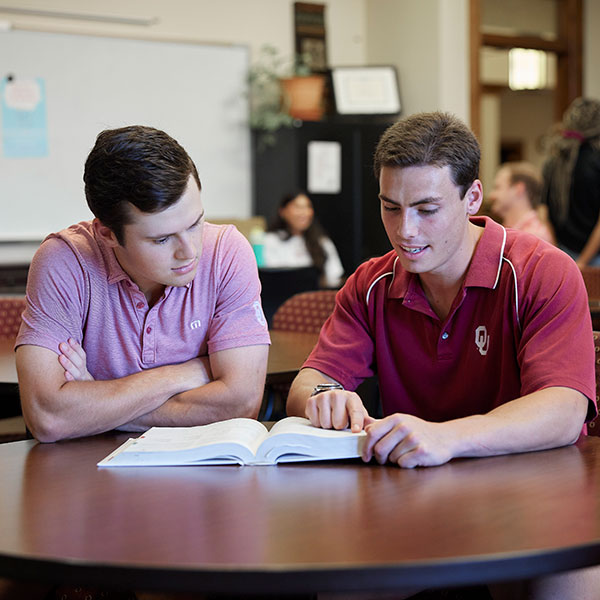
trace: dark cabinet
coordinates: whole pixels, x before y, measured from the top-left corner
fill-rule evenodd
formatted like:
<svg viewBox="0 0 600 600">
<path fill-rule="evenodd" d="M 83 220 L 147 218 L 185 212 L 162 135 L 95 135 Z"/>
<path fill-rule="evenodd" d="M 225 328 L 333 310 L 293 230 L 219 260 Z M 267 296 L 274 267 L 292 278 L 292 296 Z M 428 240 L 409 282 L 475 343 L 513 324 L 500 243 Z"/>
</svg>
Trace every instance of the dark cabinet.
<svg viewBox="0 0 600 600">
<path fill-rule="evenodd" d="M 281 129 L 277 132 L 275 145 L 259 150 L 258 134 L 253 134 L 254 186 L 253 193 L 254 213 L 265 216 L 269 222 L 275 214 L 279 203 L 284 194 L 307 189 L 307 148 L 310 141 L 335 141 L 341 145 L 341 191 L 335 194 L 322 194 L 310 193 L 317 217 L 336 246 L 347 274 L 351 273 L 363 260 L 385 253 L 391 248 L 381 222 L 378 196 L 379 188 L 372 171 L 372 156 L 379 137 L 390 123 L 364 122 L 302 122 L 299 127 Z"/>
</svg>

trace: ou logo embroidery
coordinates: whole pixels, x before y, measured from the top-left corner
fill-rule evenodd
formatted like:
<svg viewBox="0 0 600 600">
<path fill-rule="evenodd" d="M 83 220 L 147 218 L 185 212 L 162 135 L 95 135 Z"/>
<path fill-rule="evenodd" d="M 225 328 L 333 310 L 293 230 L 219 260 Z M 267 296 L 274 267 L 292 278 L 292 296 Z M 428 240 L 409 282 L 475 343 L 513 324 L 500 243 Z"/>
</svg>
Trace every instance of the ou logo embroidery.
<svg viewBox="0 0 600 600">
<path fill-rule="evenodd" d="M 485 326 L 478 326 L 475 332 L 475 343 L 481 355 L 483 356 L 487 354 L 489 347 L 490 337 Z"/>
</svg>

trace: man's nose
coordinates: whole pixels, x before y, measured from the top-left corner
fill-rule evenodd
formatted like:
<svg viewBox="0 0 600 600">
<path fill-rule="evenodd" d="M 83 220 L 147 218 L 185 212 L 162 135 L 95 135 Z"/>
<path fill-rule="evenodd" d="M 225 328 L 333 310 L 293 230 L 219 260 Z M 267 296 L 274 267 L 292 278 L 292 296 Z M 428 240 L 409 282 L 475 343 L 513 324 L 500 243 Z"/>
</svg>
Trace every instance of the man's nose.
<svg viewBox="0 0 600 600">
<path fill-rule="evenodd" d="M 176 252 L 176 258 L 181 259 L 188 259 L 196 257 L 196 247 L 194 243 L 193 237 L 190 235 L 182 235 L 178 237 L 178 244 Z"/>
<path fill-rule="evenodd" d="M 416 221 L 416 217 L 409 212 L 411 211 L 404 211 L 404 214 L 401 216 L 399 226 L 399 233 L 401 238 L 408 239 L 412 238 L 417 236 L 418 231 L 418 227 Z"/>
</svg>

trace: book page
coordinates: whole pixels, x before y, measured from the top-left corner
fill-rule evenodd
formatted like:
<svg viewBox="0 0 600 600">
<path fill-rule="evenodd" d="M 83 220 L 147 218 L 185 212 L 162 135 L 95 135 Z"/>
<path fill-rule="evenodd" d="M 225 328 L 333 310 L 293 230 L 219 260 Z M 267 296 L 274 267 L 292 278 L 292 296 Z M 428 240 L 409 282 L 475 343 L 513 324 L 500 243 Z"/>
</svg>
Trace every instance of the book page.
<svg viewBox="0 0 600 600">
<path fill-rule="evenodd" d="M 312 426 L 309 420 L 301 417 L 289 417 L 276 423 L 271 429 L 269 434 L 256 453 L 258 461 L 264 464 L 279 462 L 289 462 L 315 460 L 321 460 L 360 457 L 367 432 L 352 433 L 349 429 L 341 430 L 324 429 Z"/>
<path fill-rule="evenodd" d="M 179 451 L 202 447 L 214 444 L 232 443 L 244 445 L 254 452 L 268 432 L 262 423 L 252 419 L 242 418 L 236 418 L 200 426 L 184 427 L 153 427 L 136 439 L 136 443 L 129 447 L 125 451 L 146 452 Z"/>
<path fill-rule="evenodd" d="M 154 427 L 136 439 L 130 439 L 97 465 L 102 466 L 167 465 L 204 464 L 224 464 L 252 462 L 257 449 L 268 433 L 264 425 L 252 419 L 237 418 L 201 426 L 187 427 Z"/>
<path fill-rule="evenodd" d="M 340 434 L 345 437 L 352 437 L 359 434 L 353 433 L 349 428 L 342 430 L 326 429 L 315 427 L 311 424 L 309 419 L 302 417 L 287 417 L 275 423 L 269 433 L 269 437 L 275 435 L 284 433 L 291 434 L 298 434 L 314 436 L 324 438 L 339 438 Z"/>
</svg>

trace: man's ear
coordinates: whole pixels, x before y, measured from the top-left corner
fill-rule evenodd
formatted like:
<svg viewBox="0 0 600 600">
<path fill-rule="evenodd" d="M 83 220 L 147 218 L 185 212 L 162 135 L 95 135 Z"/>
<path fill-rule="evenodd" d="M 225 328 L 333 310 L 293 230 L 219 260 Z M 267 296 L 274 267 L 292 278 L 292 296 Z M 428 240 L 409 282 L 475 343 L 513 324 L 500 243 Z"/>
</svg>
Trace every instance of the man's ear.
<svg viewBox="0 0 600 600">
<path fill-rule="evenodd" d="M 467 191 L 464 198 L 466 205 L 467 215 L 475 215 L 479 210 L 481 206 L 483 199 L 483 193 L 481 181 L 477 179 L 472 183 L 470 187 Z"/>
<path fill-rule="evenodd" d="M 512 186 L 519 195 L 527 195 L 527 191 L 526 189 L 525 182 L 521 181 L 516 181 Z"/>
<path fill-rule="evenodd" d="M 112 230 L 103 224 L 101 222 L 99 219 L 95 218 L 92 223 L 95 232 L 98 237 L 103 239 L 103 240 L 109 247 L 113 247 L 120 246 L 120 244 Z"/>
</svg>

